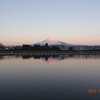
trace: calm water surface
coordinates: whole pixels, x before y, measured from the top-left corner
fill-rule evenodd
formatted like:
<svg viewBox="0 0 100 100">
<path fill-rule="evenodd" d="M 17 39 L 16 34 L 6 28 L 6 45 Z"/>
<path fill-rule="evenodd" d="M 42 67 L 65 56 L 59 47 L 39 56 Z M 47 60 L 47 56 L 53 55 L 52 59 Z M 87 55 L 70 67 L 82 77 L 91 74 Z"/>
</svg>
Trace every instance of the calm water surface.
<svg viewBox="0 0 100 100">
<path fill-rule="evenodd" d="M 38 56 L 34 57 L 26 56 L 0 56 L 0 100 L 100 100 L 100 92 L 93 93 L 89 94 L 88 91 L 88 89 L 95 89 L 99 90 L 100 88 L 100 56 L 69 56 L 65 55 L 67 56 L 61 56 L 53 57 L 49 56 L 43 57 Z"/>
</svg>

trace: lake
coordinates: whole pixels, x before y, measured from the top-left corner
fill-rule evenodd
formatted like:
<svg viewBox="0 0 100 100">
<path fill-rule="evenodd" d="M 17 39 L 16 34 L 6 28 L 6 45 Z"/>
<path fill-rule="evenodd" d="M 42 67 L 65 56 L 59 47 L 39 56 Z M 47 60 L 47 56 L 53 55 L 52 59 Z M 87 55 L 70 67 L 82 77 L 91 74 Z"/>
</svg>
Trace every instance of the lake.
<svg viewBox="0 0 100 100">
<path fill-rule="evenodd" d="M 98 55 L 79 55 L 81 56 L 76 55 L 72 56 L 73 55 L 69 55 L 49 56 L 27 56 L 23 55 L 25 56 L 0 56 L 0 100 L 100 100 L 100 56 Z"/>
</svg>

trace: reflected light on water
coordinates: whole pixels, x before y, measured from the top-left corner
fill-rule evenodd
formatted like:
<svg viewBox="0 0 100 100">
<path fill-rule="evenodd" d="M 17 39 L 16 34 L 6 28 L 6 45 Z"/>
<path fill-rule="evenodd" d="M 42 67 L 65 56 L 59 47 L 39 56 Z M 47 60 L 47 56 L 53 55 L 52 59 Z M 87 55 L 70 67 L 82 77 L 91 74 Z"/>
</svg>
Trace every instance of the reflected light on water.
<svg viewBox="0 0 100 100">
<path fill-rule="evenodd" d="M 100 88 L 100 56 L 98 55 L 79 55 L 81 56 L 75 55 L 66 55 L 50 56 L 52 55 L 47 56 L 43 56 L 37 55 L 39 56 L 33 55 L 34 56 L 27 55 L 7 56 L 2 56 L 4 55 L 0 56 L 0 100 L 16 100 L 16 98 L 17 96 L 17 100 L 100 100 L 100 94 L 91 95 L 91 98 L 90 95 L 88 93 L 88 89 L 100 89 L 99 86 Z"/>
</svg>

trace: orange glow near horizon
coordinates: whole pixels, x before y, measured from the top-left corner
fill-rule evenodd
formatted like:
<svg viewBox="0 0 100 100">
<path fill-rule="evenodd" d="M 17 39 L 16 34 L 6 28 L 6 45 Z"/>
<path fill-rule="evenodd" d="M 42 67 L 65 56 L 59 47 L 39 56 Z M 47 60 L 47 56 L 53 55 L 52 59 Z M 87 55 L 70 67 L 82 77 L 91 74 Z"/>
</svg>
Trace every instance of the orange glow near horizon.
<svg viewBox="0 0 100 100">
<path fill-rule="evenodd" d="M 88 2 L 90 1 L 88 0 L 73 0 L 73 2 L 70 0 L 42 0 L 44 1 L 40 0 L 42 2 L 38 2 L 38 0 L 5 0 L 0 0 L 0 43 L 4 44 L 2 45 L 12 46 L 14 45 L 33 44 L 46 40 L 46 39 L 54 41 L 61 41 L 69 44 L 82 45 L 100 45 L 100 0 L 90 0 L 92 2 Z"/>
<path fill-rule="evenodd" d="M 51 37 L 46 40 L 55 41 L 60 41 L 56 38 L 52 37 Z"/>
<path fill-rule="evenodd" d="M 59 40 L 55 38 L 46 38 L 48 39 L 47 40 L 56 41 L 60 41 L 71 44 L 80 45 L 100 45 L 100 43 L 95 41 L 96 42 L 91 41 L 87 42 L 89 41 L 85 41 L 79 40 L 81 41 L 77 40 L 79 41 L 73 40 Z M 7 42 L 9 41 L 1 42 L 0 43 L 2 43 L 4 45 L 8 46 L 17 45 L 30 44 L 34 44 L 38 42 L 39 42 L 43 41 L 47 39 L 41 40 L 43 39 L 39 40 L 41 41 L 37 40 L 33 40 L 35 41 L 29 40 L 31 41 L 24 41 L 26 40 L 22 41 L 23 40 L 19 41 L 11 41 Z"/>
</svg>

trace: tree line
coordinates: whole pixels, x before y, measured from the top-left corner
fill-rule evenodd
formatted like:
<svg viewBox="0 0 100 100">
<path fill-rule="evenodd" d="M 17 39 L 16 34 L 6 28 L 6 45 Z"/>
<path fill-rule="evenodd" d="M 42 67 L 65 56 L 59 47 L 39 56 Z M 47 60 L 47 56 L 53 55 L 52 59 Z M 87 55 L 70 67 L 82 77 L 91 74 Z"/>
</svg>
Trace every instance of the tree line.
<svg viewBox="0 0 100 100">
<path fill-rule="evenodd" d="M 22 46 L 15 46 L 11 47 L 7 46 L 9 47 L 2 45 L 4 44 L 0 43 L 0 51 L 79 51 L 81 50 L 79 49 L 75 49 L 77 48 L 70 46 L 71 47 L 67 47 L 69 48 L 65 50 L 60 49 L 60 47 L 56 45 L 49 46 L 47 42 L 46 44 L 41 46 L 42 45 L 37 45 L 35 44 L 34 46 L 30 45 L 23 44 Z M 100 49 L 97 49 L 94 45 L 94 48 L 88 47 L 84 47 L 86 48 L 80 51 L 99 51 L 100 51 Z"/>
<path fill-rule="evenodd" d="M 21 47 L 20 48 L 16 47 L 12 50 L 19 51 L 19 50 L 26 51 L 61 51 L 61 49 L 57 46 L 49 46 L 47 42 L 46 44 L 42 46 L 38 45 L 35 44 L 34 46 L 28 45 L 24 45 Z"/>
</svg>

